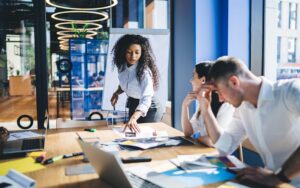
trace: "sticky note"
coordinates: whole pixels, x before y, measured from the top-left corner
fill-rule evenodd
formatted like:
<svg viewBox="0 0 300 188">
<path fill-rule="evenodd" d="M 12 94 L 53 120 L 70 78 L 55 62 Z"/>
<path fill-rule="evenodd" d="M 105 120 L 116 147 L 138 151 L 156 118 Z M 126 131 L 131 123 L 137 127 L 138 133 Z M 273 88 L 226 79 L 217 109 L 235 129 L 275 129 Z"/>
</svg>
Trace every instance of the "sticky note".
<svg viewBox="0 0 300 188">
<path fill-rule="evenodd" d="M 5 162 L 0 163 L 0 176 L 2 176 L 8 173 L 9 169 L 13 169 L 23 173 L 39 170 L 45 168 L 44 166 L 38 163 L 35 163 L 35 160 L 31 157 L 27 157 L 20 159 L 12 160 Z"/>
</svg>

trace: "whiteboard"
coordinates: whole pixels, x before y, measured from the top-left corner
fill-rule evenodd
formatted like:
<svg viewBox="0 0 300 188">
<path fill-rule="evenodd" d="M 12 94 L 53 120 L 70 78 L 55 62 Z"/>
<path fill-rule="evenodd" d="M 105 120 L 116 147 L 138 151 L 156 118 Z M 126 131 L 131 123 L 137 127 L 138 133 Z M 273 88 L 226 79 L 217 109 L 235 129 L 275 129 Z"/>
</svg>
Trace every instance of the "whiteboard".
<svg viewBox="0 0 300 188">
<path fill-rule="evenodd" d="M 153 30 L 137 29 L 110 29 L 109 44 L 106 65 L 105 75 L 102 106 L 102 110 L 114 110 L 110 102 L 113 92 L 117 89 L 119 84 L 117 68 L 112 66 L 112 56 L 111 51 L 116 42 L 119 38 L 125 34 L 138 34 L 148 38 L 154 54 L 155 58 L 155 62 L 158 68 L 160 76 L 159 84 L 159 88 L 155 92 L 155 96 L 157 96 L 161 103 L 164 111 L 165 111 L 165 105 L 167 101 L 168 95 L 168 71 L 169 57 L 170 43 L 169 30 L 163 30 L 157 29 Z M 127 97 L 125 93 L 119 95 L 119 99 L 116 105 L 116 110 L 121 111 L 125 111 Z"/>
</svg>

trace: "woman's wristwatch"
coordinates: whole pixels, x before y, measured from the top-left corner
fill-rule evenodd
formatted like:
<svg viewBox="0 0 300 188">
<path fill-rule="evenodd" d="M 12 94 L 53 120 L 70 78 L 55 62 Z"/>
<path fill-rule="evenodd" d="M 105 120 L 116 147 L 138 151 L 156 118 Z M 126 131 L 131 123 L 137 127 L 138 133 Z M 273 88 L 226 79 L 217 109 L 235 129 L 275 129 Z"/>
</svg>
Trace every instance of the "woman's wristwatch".
<svg viewBox="0 0 300 188">
<path fill-rule="evenodd" d="M 275 174 L 281 181 L 286 183 L 290 183 L 291 181 L 285 174 L 283 169 L 281 167 L 280 170 L 279 168 Z"/>
</svg>

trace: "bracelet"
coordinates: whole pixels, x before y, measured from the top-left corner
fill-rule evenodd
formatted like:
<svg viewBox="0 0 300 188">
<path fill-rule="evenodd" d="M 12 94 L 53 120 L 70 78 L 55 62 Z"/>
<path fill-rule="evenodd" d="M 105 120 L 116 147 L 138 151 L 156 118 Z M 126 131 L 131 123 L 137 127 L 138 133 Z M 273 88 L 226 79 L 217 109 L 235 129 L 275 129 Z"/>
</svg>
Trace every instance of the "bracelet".
<svg viewBox="0 0 300 188">
<path fill-rule="evenodd" d="M 280 170 L 277 174 L 276 172 L 276 175 L 281 181 L 286 183 L 290 183 L 291 181 L 284 173 L 283 169 L 280 168 Z"/>
</svg>

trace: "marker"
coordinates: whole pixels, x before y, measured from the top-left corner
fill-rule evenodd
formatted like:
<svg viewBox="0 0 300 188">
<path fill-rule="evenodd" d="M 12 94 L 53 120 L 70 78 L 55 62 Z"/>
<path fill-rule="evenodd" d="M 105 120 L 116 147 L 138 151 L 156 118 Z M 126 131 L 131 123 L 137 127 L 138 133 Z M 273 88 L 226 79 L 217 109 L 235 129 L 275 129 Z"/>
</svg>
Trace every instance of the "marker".
<svg viewBox="0 0 300 188">
<path fill-rule="evenodd" d="M 63 159 L 63 155 L 61 155 L 59 156 L 47 159 L 42 163 L 45 165 L 47 165 L 59 160 Z"/>
<path fill-rule="evenodd" d="M 38 163 L 42 163 L 42 161 L 46 158 L 46 154 L 45 153 L 41 155 L 35 159 L 35 162 Z"/>
<path fill-rule="evenodd" d="M 63 159 L 63 155 L 59 155 L 61 156 L 57 156 L 52 158 L 53 162 Z"/>
<path fill-rule="evenodd" d="M 96 129 L 94 128 L 87 128 L 83 130 L 85 131 L 92 132 L 96 132 Z"/>
<path fill-rule="evenodd" d="M 75 157 L 76 156 L 80 156 L 84 154 L 83 152 L 79 152 L 77 153 L 67 154 L 63 155 L 63 159 L 68 158 Z"/>
</svg>

